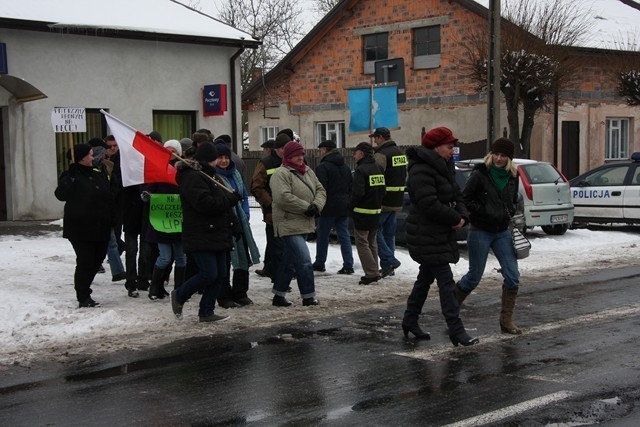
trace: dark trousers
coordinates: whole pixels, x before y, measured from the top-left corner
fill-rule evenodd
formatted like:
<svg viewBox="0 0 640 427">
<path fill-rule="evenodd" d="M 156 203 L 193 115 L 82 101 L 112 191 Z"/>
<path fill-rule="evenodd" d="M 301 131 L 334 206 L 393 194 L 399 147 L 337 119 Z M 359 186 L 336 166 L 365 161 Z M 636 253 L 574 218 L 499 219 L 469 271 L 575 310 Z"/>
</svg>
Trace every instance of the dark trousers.
<svg viewBox="0 0 640 427">
<path fill-rule="evenodd" d="M 435 280 L 439 289 L 439 294 L 441 310 L 446 322 L 449 331 L 449 335 L 455 335 L 465 331 L 462 321 L 459 316 L 459 306 L 455 294 L 455 284 L 452 271 L 449 264 L 431 265 L 420 264 L 419 273 L 407 302 L 407 307 L 404 314 L 403 324 L 409 326 L 417 324 L 429 291 L 431 285 Z"/>
<path fill-rule="evenodd" d="M 200 302 L 198 315 L 201 317 L 206 317 L 214 314 L 215 304 L 219 291 L 219 275 L 226 267 L 226 252 L 193 252 L 192 256 L 198 268 L 198 273 L 185 282 L 181 286 L 176 289 L 177 303 L 184 304 L 194 294 L 199 291 L 203 292 Z"/>
<path fill-rule="evenodd" d="M 272 224 L 266 224 L 265 228 L 266 242 L 265 255 L 263 263 L 263 267 L 264 275 L 271 278 L 273 282 L 275 274 L 277 270 L 277 265 L 274 265 L 274 259 L 277 261 L 278 260 L 277 253 L 275 257 L 274 256 L 274 244 L 278 245 L 281 255 L 282 249 L 282 245 L 277 243 L 276 239 L 274 232 L 274 228 Z"/>
<path fill-rule="evenodd" d="M 74 277 L 74 287 L 76 292 L 77 300 L 82 302 L 88 299 L 92 293 L 91 284 L 100 266 L 106 255 L 109 241 L 84 241 L 70 240 L 76 255 L 76 265 Z"/>
<path fill-rule="evenodd" d="M 247 294 L 249 286 L 249 275 L 248 270 L 240 269 L 233 269 L 233 279 L 230 278 L 232 269 L 231 262 L 231 254 L 227 252 L 226 271 L 219 273 L 220 290 L 218 298 L 218 301 L 225 300 L 230 300 L 237 301 L 240 299 L 249 297 Z M 237 245 L 235 250 L 244 250 L 247 257 L 248 257 L 248 251 L 244 245 Z"/>
</svg>

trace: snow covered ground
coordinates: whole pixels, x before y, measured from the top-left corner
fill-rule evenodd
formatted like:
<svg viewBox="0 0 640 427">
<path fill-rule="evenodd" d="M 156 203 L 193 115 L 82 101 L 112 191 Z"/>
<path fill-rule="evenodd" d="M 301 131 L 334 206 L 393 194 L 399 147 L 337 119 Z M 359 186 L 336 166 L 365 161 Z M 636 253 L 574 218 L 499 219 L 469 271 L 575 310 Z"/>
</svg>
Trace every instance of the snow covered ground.
<svg viewBox="0 0 640 427">
<path fill-rule="evenodd" d="M 395 276 L 384 279 L 376 286 L 361 286 L 357 284 L 362 271 L 356 255 L 356 274 L 349 276 L 335 274 L 342 264 L 338 245 L 330 245 L 327 272 L 316 275 L 316 289 L 321 305 L 316 307 L 303 307 L 295 284 L 289 298 L 296 304 L 288 308 L 273 308 L 270 282 L 253 273 L 255 266 L 251 270 L 250 297 L 256 302 L 253 306 L 228 310 L 216 309 L 231 315 L 231 320 L 218 324 L 199 324 L 197 316 L 197 295 L 185 305 L 183 321 L 174 319 L 168 299 L 155 302 L 149 300 L 145 291 L 138 299 L 128 298 L 122 282 L 112 283 L 108 265 L 104 263 L 107 273 L 97 275 L 93 285 L 93 297 L 103 305 L 98 308 L 78 309 L 72 284 L 75 258 L 71 245 L 57 231 L 41 236 L 10 235 L 0 236 L 0 253 L 4 262 L 0 265 L 2 305 L 0 309 L 0 372 L 10 365 L 30 366 L 35 361 L 69 362 L 89 359 L 120 350 L 136 350 L 195 336 L 229 335 L 247 328 L 260 328 L 300 320 L 320 322 L 327 316 L 337 316 L 374 307 L 403 305 L 419 269 L 405 248 L 398 248 L 398 258 L 402 263 Z M 637 231 L 597 230 L 570 230 L 563 236 L 548 236 L 536 228 L 530 237 L 533 245 L 530 257 L 520 262 L 523 287 L 534 286 L 543 279 L 557 280 L 611 267 L 635 265 L 640 255 Z M 495 292 L 500 285 L 496 259 L 490 257 L 486 275 L 477 292 Z M 253 210 L 251 222 L 259 248 L 265 248 L 264 228 L 259 210 Z M 453 268 L 456 279 L 465 273 L 468 265 L 463 245 L 462 258 Z M 429 304 L 424 322 L 443 323 L 433 304 Z M 429 299 L 438 298 L 433 285 Z M 311 253 L 315 254 L 315 243 L 310 243 Z M 397 316 L 402 316 L 402 309 L 398 309 Z"/>
</svg>

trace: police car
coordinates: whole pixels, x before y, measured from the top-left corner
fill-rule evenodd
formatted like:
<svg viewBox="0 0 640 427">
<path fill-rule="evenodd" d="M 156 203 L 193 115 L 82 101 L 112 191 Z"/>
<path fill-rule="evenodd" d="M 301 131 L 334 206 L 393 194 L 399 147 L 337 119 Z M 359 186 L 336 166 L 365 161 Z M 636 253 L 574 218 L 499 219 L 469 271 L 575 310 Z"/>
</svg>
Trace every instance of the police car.
<svg viewBox="0 0 640 427">
<path fill-rule="evenodd" d="M 609 163 L 585 173 L 571 180 L 571 196 L 575 209 L 574 223 L 584 223 L 588 222 L 603 223 L 640 223 L 640 152 L 635 152 L 631 157 L 631 161 Z"/>
</svg>

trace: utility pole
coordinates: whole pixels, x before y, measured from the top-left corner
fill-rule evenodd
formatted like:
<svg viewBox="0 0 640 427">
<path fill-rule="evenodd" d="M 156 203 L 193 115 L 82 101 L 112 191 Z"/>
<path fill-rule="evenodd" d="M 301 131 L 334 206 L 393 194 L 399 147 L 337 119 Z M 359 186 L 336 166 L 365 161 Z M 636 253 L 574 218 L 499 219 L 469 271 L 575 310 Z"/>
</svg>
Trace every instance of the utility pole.
<svg viewBox="0 0 640 427">
<path fill-rule="evenodd" d="M 487 132 L 487 151 L 489 151 L 493 141 L 496 139 L 500 130 L 500 85 L 501 69 L 500 60 L 501 56 L 500 51 L 500 26 L 501 16 L 500 14 L 501 4 L 500 0 L 489 0 L 489 55 L 487 67 L 488 73 L 488 109 Z"/>
</svg>

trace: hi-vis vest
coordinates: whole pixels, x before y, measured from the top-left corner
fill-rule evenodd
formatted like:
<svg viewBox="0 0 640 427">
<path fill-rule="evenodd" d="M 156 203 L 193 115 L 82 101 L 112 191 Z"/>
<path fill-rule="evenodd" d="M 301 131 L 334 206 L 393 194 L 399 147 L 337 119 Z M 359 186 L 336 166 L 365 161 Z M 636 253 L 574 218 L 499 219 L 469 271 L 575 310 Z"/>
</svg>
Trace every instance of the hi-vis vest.
<svg viewBox="0 0 640 427">
<path fill-rule="evenodd" d="M 387 161 L 385 170 L 386 192 L 382 205 L 390 207 L 401 207 L 403 203 L 404 193 L 406 186 L 407 167 L 408 163 L 406 155 L 401 151 L 393 141 L 389 141 L 392 143 L 383 146 L 376 151 L 385 155 Z"/>
</svg>

